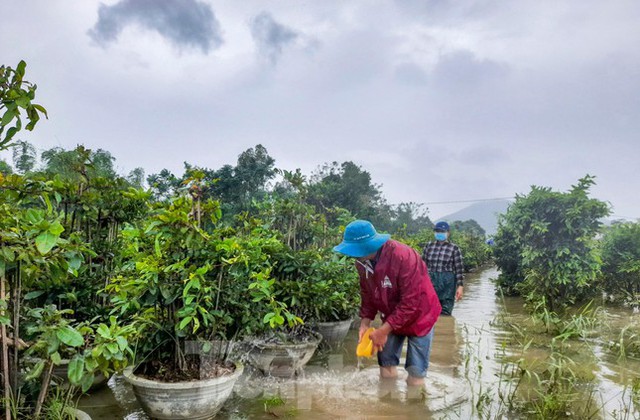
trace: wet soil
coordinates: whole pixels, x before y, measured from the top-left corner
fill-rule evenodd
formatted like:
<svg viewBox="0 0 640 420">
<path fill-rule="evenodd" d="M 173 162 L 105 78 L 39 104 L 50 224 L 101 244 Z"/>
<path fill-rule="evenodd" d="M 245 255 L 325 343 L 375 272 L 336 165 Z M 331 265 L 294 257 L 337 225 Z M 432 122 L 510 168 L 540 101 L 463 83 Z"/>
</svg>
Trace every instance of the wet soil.
<svg viewBox="0 0 640 420">
<path fill-rule="evenodd" d="M 134 374 L 150 380 L 173 383 L 178 382 L 199 380 L 212 379 L 222 376 L 232 374 L 235 370 L 235 366 L 232 362 L 218 360 L 218 359 L 193 355 L 187 355 L 184 369 L 180 369 L 174 366 L 167 366 L 158 361 L 153 361 L 141 364 L 136 370 Z"/>
</svg>

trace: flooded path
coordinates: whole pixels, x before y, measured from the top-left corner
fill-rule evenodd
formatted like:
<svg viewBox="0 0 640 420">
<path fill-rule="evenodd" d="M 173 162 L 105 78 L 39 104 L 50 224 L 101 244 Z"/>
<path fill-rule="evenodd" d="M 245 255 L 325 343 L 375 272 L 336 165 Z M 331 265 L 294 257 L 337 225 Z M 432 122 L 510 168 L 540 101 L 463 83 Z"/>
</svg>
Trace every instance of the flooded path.
<svg viewBox="0 0 640 420">
<path fill-rule="evenodd" d="M 406 372 L 401 367 L 399 380 L 380 381 L 376 358 L 358 360 L 355 355 L 358 331 L 352 329 L 340 349 L 320 349 L 306 368 L 303 376 L 293 379 L 266 378 L 248 368 L 234 388 L 234 395 L 225 405 L 217 418 L 246 419 L 300 418 L 309 419 L 332 419 L 336 418 L 359 419 L 449 419 L 492 418 L 490 409 L 480 416 L 474 408 L 483 394 L 496 391 L 497 374 L 502 367 L 500 361 L 509 349 L 505 347 L 511 333 L 495 322 L 497 315 L 507 316 L 515 323 L 526 316 L 519 298 L 502 299 L 496 295 L 492 279 L 499 275 L 494 267 L 467 275 L 464 299 L 456 304 L 453 317 L 441 317 L 436 325 L 425 394 L 406 385 Z M 618 414 L 629 392 L 627 385 L 640 373 L 640 361 L 627 359 L 622 362 L 598 343 L 590 356 L 602 404 L 601 418 L 632 419 Z M 112 377 L 108 387 L 81 399 L 79 408 L 90 414 L 93 419 L 146 419 L 129 386 L 119 377 Z M 613 310 L 608 316 L 623 326 L 640 319 L 629 310 Z M 547 357 L 542 354 L 533 357 Z"/>
</svg>

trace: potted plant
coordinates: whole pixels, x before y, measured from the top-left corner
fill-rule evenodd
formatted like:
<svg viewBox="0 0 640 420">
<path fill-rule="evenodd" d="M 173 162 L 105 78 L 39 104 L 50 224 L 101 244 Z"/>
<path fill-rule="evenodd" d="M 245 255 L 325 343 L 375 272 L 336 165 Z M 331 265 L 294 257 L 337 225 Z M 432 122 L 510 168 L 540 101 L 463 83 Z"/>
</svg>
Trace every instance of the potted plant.
<svg viewBox="0 0 640 420">
<path fill-rule="evenodd" d="M 50 197 L 54 196 L 50 183 L 15 175 L 0 180 L 2 204 L 0 210 L 0 340 L 3 348 L 2 373 L 5 407 L 5 415 L 13 403 L 14 415 L 38 418 L 62 387 L 62 379 L 56 382 L 54 375 L 55 369 L 64 366 L 60 374 L 65 382 L 87 391 L 99 374 L 107 375 L 127 364 L 127 330 L 112 328 L 93 320 L 78 322 L 74 310 L 60 305 L 64 298 L 50 299 L 53 289 L 69 289 L 78 280 L 78 272 L 87 258 L 96 255 L 75 232 L 62 236 L 66 231 L 62 224 L 64 217 L 52 204 Z M 109 332 L 110 336 L 106 340 L 96 330 Z"/>
<path fill-rule="evenodd" d="M 136 396 L 145 411 L 153 418 L 191 419 L 208 418 L 214 415 L 230 395 L 235 382 L 243 372 L 243 365 L 232 357 L 233 342 L 241 337 L 256 324 L 256 307 L 251 302 L 248 286 L 252 278 L 267 274 L 268 258 L 265 249 L 272 245 L 274 241 L 238 237 L 233 230 L 214 227 L 221 216 L 218 202 L 200 199 L 199 188 L 194 181 L 189 195 L 179 195 L 168 202 L 156 203 L 147 220 L 137 227 L 131 226 L 123 230 L 124 243 L 123 270 L 108 287 L 117 314 L 135 328 L 137 341 L 135 364 L 124 371 L 126 380 L 132 384 Z"/>
<path fill-rule="evenodd" d="M 338 345 L 343 341 L 356 314 L 359 307 L 359 285 L 356 272 L 348 261 L 343 257 L 337 255 L 326 249 L 309 249 L 285 253 L 277 266 L 277 296 L 288 305 L 291 311 L 300 315 L 310 327 L 319 332 L 323 338 L 323 342 L 332 347 Z"/>
<path fill-rule="evenodd" d="M 249 313 L 243 317 L 243 347 L 246 353 L 246 358 L 250 365 L 267 375 L 282 377 L 291 377 L 300 371 L 313 355 L 320 341 L 321 337 L 307 326 L 299 315 L 290 309 L 279 294 L 279 280 L 274 271 L 282 255 L 291 250 L 283 241 L 281 235 L 262 220 L 245 214 L 237 218 L 238 228 L 232 241 L 230 237 L 218 249 L 228 251 L 234 247 L 238 248 L 239 243 L 244 243 L 244 260 L 253 262 L 253 266 L 257 268 L 250 273 L 236 272 L 241 265 L 235 265 L 233 284 L 242 284 L 243 279 L 250 279 L 246 287 L 249 294 L 247 298 Z M 261 250 L 262 261 L 257 257 L 256 250 Z M 224 256 L 225 260 L 230 260 L 230 256 Z M 238 260 L 236 255 L 232 261 Z"/>
<path fill-rule="evenodd" d="M 321 333 L 324 342 L 332 346 L 340 343 L 346 335 L 352 320 L 359 306 L 359 285 L 355 271 L 345 258 L 341 258 L 330 251 L 328 244 L 335 242 L 341 236 L 337 229 L 331 227 L 327 221 L 327 215 L 331 214 L 338 219 L 350 217 L 339 209 L 324 209 L 324 213 L 318 212 L 313 205 L 306 203 L 308 189 L 304 178 L 298 170 L 294 173 L 283 171 L 284 182 L 275 198 L 261 203 L 259 207 L 259 215 L 265 221 L 266 225 L 279 232 L 284 248 L 274 257 L 274 292 L 278 300 L 286 304 L 290 311 L 304 320 L 306 329 L 312 329 Z"/>
<path fill-rule="evenodd" d="M 321 340 L 321 336 L 306 328 L 301 318 L 290 311 L 285 303 L 277 298 L 274 287 L 276 280 L 264 275 L 254 277 L 254 281 L 250 286 L 254 302 L 266 303 L 268 308 L 262 322 L 264 326 L 260 334 L 249 341 L 249 349 L 248 356 L 250 363 L 264 374 L 279 377 L 291 377 L 299 373 L 311 358 Z"/>
</svg>

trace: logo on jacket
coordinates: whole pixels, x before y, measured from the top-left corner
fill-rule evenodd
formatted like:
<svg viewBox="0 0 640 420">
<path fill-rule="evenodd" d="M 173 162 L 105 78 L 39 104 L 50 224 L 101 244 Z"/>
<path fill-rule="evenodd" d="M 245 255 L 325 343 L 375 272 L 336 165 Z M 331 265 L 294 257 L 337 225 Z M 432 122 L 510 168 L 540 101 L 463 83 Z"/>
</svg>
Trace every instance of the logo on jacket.
<svg viewBox="0 0 640 420">
<path fill-rule="evenodd" d="M 385 288 L 392 288 L 392 284 L 388 276 L 385 276 L 383 281 L 382 283 L 382 287 Z"/>
</svg>

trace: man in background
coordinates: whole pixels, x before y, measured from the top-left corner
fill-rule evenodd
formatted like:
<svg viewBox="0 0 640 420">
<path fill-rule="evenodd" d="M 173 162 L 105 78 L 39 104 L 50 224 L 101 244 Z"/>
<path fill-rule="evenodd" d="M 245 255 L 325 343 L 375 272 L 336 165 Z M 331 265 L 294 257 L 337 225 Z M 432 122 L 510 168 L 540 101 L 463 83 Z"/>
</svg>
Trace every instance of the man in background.
<svg viewBox="0 0 640 420">
<path fill-rule="evenodd" d="M 442 315 L 451 315 L 454 307 L 455 302 L 462 298 L 464 289 L 464 277 L 463 273 L 464 269 L 462 255 L 458 246 L 449 241 L 450 235 L 450 227 L 448 223 L 444 221 L 435 223 L 434 230 L 435 241 L 430 242 L 424 247 L 422 257 L 427 266 L 432 282 L 442 307 Z"/>
</svg>

